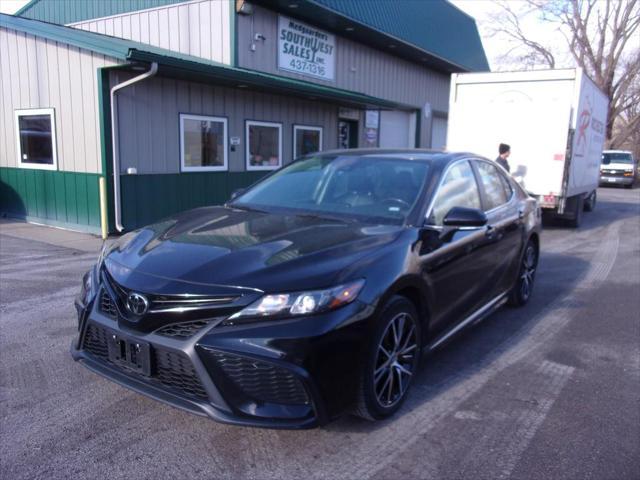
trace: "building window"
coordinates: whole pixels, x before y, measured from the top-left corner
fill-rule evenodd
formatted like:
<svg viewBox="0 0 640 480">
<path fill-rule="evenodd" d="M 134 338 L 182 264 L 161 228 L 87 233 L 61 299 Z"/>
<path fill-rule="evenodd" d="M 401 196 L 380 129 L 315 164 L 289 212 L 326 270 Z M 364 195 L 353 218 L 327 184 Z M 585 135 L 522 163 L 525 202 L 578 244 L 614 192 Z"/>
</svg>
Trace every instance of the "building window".
<svg viewBox="0 0 640 480">
<path fill-rule="evenodd" d="M 225 118 L 207 116 L 180 114 L 181 170 L 186 172 L 195 171 L 224 171 L 228 170 L 227 147 L 227 119 Z"/>
<path fill-rule="evenodd" d="M 294 159 L 312 153 L 318 152 L 322 150 L 322 136 L 323 130 L 321 127 L 317 127 L 298 125 L 294 125 Z"/>
<path fill-rule="evenodd" d="M 15 114 L 17 138 L 18 166 L 25 168 L 57 170 L 55 117 L 53 108 L 40 109 L 16 110 Z"/>
<path fill-rule="evenodd" d="M 279 168 L 282 164 L 282 125 L 278 123 L 274 123 L 253 121 L 246 121 L 246 161 L 247 170 L 271 170 Z"/>
</svg>

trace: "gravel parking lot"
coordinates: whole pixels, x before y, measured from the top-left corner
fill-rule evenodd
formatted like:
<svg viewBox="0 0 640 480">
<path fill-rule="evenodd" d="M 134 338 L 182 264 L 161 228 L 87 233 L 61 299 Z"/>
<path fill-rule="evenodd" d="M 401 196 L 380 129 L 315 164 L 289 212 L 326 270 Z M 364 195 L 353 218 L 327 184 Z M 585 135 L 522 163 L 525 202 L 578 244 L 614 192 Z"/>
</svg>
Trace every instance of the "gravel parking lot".
<svg viewBox="0 0 640 480">
<path fill-rule="evenodd" d="M 579 231 L 549 226 L 543 233 L 541 262 L 532 303 L 522 310 L 504 309 L 425 360 L 408 402 L 393 420 L 372 424 L 348 416 L 319 429 L 304 431 L 275 431 L 226 426 L 164 406 L 101 378 L 73 362 L 68 351 L 76 327 L 72 302 L 82 274 L 96 258 L 96 254 L 16 237 L 0 228 L 0 477 L 5 479 L 40 478 L 244 478 L 267 479 L 294 478 L 447 478 L 497 479 L 501 478 L 638 479 L 640 470 L 640 190 L 600 189 L 597 211 L 586 215 Z"/>
</svg>

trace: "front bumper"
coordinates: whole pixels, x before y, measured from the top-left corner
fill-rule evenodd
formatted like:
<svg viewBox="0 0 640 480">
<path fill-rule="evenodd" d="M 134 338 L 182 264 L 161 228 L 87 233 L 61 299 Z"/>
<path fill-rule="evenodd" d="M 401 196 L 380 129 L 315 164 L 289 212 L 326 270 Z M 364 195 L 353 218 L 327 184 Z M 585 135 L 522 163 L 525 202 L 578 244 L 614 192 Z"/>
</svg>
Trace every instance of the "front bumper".
<svg viewBox="0 0 640 480">
<path fill-rule="evenodd" d="M 628 185 L 633 184 L 634 180 L 634 176 L 610 175 L 604 175 L 600 174 L 600 185 Z"/>
<path fill-rule="evenodd" d="M 134 332 L 129 326 L 121 325 L 117 318 L 104 314 L 96 301 L 85 308 L 76 304 L 79 316 L 79 332 L 71 350 L 73 358 L 94 372 L 130 389 L 175 407 L 225 423 L 248 426 L 296 429 L 311 428 L 324 423 L 344 410 L 352 400 L 356 378 L 362 332 L 367 322 L 353 322 L 353 319 L 364 319 L 371 309 L 357 302 L 330 313 L 311 318 L 283 320 L 229 327 L 220 326 L 221 319 L 216 319 L 187 339 L 159 333 L 162 329 L 147 333 Z M 151 370 L 149 376 L 115 362 L 110 357 L 108 339 L 113 334 L 149 344 L 151 352 Z"/>
</svg>

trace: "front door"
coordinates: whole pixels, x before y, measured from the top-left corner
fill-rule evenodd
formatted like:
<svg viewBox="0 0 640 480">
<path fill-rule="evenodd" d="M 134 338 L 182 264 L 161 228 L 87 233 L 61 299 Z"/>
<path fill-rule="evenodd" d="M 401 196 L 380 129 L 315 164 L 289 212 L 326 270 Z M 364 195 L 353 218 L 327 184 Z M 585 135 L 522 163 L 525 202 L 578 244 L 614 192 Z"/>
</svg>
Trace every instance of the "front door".
<svg viewBox="0 0 640 480">
<path fill-rule="evenodd" d="M 431 291 L 430 314 L 430 330 L 436 334 L 463 320 L 479 306 L 484 274 L 482 262 L 483 250 L 487 243 L 486 228 L 480 227 L 472 229 L 430 231 L 425 239 L 421 255 L 422 274 Z M 453 164 L 445 175 L 434 198 L 433 205 L 426 222 L 437 229 L 442 227 L 444 218 L 453 207 L 482 208 L 481 199 L 477 182 L 469 161 L 464 160 Z"/>
<path fill-rule="evenodd" d="M 340 119 L 338 123 L 338 148 L 343 149 L 347 149 L 358 148 L 358 122 L 354 120 L 348 120 Z"/>
</svg>

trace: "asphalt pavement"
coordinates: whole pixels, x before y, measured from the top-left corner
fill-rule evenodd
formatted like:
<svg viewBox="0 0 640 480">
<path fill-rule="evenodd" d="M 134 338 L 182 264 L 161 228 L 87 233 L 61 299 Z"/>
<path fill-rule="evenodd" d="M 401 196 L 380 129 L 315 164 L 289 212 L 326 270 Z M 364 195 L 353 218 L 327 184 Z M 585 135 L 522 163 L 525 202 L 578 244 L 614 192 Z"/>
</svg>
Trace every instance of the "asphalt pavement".
<svg viewBox="0 0 640 480">
<path fill-rule="evenodd" d="M 95 375 L 72 360 L 68 351 L 77 324 L 72 304 L 82 274 L 96 258 L 99 242 L 77 243 L 90 247 L 79 250 L 68 240 L 46 243 L 47 234 L 0 224 L 0 479 L 122 478 L 140 480 L 149 478 L 310 479 L 467 479 L 640 479 L 640 189 L 600 189 L 596 211 L 585 215 L 580 230 L 549 226 L 543 233 L 541 259 L 533 299 L 524 309 L 503 309 L 425 359 L 409 399 L 395 418 L 374 424 L 347 416 L 319 429 L 303 431 L 264 430 L 223 425 L 172 408 L 146 398 Z"/>
</svg>

